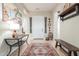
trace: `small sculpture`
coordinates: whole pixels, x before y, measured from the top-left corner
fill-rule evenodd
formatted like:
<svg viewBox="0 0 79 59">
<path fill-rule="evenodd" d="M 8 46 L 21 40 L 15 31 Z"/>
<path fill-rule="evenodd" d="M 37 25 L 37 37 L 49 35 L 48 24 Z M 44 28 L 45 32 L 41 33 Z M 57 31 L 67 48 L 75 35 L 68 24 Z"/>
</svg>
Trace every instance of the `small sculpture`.
<svg viewBox="0 0 79 59">
<path fill-rule="evenodd" d="M 17 32 L 16 34 L 16 30 L 14 30 L 12 36 L 14 38 L 16 38 Z"/>
</svg>

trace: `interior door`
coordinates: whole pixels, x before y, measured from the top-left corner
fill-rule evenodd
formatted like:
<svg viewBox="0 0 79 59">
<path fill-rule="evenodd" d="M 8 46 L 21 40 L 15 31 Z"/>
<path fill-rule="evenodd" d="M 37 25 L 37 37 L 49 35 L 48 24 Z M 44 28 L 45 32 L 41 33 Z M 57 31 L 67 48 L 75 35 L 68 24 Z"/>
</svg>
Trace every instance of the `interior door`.
<svg viewBox="0 0 79 59">
<path fill-rule="evenodd" d="M 44 36 L 44 17 L 42 16 L 33 16 L 32 19 L 32 36 L 35 38 L 43 38 Z"/>
</svg>

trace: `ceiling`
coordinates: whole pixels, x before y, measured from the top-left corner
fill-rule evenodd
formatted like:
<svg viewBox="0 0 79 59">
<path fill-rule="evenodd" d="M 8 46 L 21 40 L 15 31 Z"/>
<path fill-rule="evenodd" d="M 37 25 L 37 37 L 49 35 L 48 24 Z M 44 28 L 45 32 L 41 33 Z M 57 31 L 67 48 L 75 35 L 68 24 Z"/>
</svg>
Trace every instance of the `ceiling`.
<svg viewBox="0 0 79 59">
<path fill-rule="evenodd" d="M 26 9 L 30 12 L 35 12 L 48 11 L 53 11 L 53 10 L 56 6 L 58 4 L 54 3 L 25 3 L 24 5 Z"/>
</svg>

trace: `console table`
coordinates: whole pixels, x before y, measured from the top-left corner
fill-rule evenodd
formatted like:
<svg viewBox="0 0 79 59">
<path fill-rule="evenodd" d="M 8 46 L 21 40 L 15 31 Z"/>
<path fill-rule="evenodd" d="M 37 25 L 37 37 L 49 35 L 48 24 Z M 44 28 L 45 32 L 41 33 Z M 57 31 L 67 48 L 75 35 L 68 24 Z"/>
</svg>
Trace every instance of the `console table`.
<svg viewBox="0 0 79 59">
<path fill-rule="evenodd" d="M 28 39 L 29 35 L 26 34 L 26 35 L 20 35 L 16 38 L 6 38 L 5 40 L 6 44 L 10 47 L 10 50 L 8 54 L 7 53 L 7 57 L 10 53 L 12 49 L 12 47 L 16 47 L 14 46 L 18 47 L 18 57 L 20 54 L 20 46 L 24 44 L 26 42 L 26 43 L 28 42 L 23 40 L 21 39 L 25 37 L 26 36 L 27 36 L 26 40 Z M 15 42 L 12 42 L 13 41 Z M 10 43 L 11 42 L 13 43 Z"/>
</svg>

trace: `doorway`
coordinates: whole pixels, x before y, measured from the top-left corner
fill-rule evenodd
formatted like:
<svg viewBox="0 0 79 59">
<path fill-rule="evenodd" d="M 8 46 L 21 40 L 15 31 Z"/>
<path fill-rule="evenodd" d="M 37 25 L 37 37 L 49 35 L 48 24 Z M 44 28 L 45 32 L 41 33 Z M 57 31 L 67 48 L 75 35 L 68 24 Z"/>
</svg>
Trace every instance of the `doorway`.
<svg viewBox="0 0 79 59">
<path fill-rule="evenodd" d="M 32 16 L 32 37 L 35 38 L 44 38 L 44 16 Z"/>
</svg>

